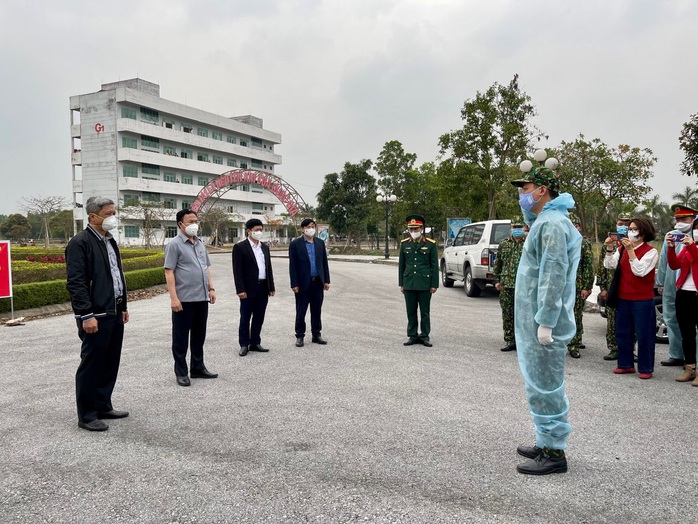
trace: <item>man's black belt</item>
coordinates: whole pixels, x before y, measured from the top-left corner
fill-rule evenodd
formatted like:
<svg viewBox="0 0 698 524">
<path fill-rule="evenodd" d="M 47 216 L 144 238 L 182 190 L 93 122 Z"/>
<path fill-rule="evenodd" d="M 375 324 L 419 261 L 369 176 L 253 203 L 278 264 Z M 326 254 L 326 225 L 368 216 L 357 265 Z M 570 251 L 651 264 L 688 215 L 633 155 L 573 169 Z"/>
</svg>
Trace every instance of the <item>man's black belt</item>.
<svg viewBox="0 0 698 524">
<path fill-rule="evenodd" d="M 311 277 L 311 281 L 316 282 L 321 282 L 321 281 L 320 277 Z"/>
<path fill-rule="evenodd" d="M 258 279 L 258 284 L 265 283 L 267 279 L 260 279 L 259 281 Z"/>
</svg>

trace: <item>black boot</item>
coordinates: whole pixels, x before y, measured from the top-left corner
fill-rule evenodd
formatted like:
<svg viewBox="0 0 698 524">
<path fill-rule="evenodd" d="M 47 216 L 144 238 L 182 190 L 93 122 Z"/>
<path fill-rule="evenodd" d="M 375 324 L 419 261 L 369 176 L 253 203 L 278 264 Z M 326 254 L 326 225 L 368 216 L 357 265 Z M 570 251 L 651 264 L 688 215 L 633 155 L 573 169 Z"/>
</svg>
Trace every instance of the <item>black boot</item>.
<svg viewBox="0 0 698 524">
<path fill-rule="evenodd" d="M 544 448 L 542 452 L 537 457 L 517 466 L 517 472 L 530 475 L 545 475 L 553 473 L 562 473 L 567 472 L 567 463 L 564 451 L 560 450 L 551 450 Z"/>
</svg>

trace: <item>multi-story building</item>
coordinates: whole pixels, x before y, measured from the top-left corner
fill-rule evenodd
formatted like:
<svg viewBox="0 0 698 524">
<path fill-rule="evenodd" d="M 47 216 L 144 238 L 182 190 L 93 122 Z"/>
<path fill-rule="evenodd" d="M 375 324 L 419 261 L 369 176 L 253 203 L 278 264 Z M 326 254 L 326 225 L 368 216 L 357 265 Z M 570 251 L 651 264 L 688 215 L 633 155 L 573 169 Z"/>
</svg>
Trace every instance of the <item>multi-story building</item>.
<svg viewBox="0 0 698 524">
<path fill-rule="evenodd" d="M 273 174 L 282 157 L 273 151 L 281 142 L 281 135 L 263 128 L 262 119 L 252 116 L 224 117 L 161 98 L 159 85 L 140 79 L 131 79 L 102 85 L 98 92 L 70 97 L 74 215 L 76 221 L 85 219 L 80 204 L 95 194 L 110 198 L 116 203 L 120 227 L 115 233 L 119 244 L 144 244 L 144 234 L 157 244 L 175 236 L 177 232 L 175 217 L 177 211 L 190 206 L 203 186 L 219 175 L 234 168 L 249 168 Z M 220 233 L 224 240 L 235 241 L 244 236 L 242 224 L 254 215 L 265 222 L 275 215 L 276 196 L 262 187 L 252 184 L 241 184 L 226 192 L 215 205 L 227 212 L 233 226 Z M 143 217 L 155 208 L 159 214 L 156 228 L 150 227 Z"/>
</svg>

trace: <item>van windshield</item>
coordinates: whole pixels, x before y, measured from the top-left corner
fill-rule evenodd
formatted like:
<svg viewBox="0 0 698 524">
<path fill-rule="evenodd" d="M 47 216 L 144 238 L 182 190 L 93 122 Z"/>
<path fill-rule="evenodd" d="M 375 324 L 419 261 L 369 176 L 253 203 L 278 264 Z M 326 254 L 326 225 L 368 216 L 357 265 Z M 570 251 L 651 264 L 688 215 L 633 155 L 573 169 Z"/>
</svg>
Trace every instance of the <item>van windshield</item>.
<svg viewBox="0 0 698 524">
<path fill-rule="evenodd" d="M 498 224 L 494 224 L 492 230 L 491 244 L 498 244 L 510 235 L 510 231 L 511 227 L 509 223 L 500 223 Z"/>
</svg>

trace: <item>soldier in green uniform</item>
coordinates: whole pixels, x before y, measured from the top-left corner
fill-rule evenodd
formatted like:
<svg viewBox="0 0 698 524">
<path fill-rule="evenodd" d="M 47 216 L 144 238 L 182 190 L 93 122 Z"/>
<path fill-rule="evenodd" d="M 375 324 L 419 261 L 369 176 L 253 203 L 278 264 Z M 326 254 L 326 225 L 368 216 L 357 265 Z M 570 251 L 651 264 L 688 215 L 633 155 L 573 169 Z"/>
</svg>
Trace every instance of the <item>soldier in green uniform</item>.
<svg viewBox="0 0 698 524">
<path fill-rule="evenodd" d="M 582 237 L 581 252 L 581 256 L 577 271 L 576 284 L 576 296 L 574 308 L 574 312 L 577 329 L 576 333 L 568 345 L 568 349 L 569 353 L 572 358 L 580 358 L 580 354 L 579 350 L 584 347 L 582 343 L 583 327 L 583 312 L 585 303 L 591 292 L 594 282 L 594 270 L 593 253 L 591 243 L 584 237 Z M 581 222 L 578 216 L 570 211 L 569 217 L 572 222 L 581 234 Z"/>
<path fill-rule="evenodd" d="M 500 293 L 500 304 L 502 311 L 503 326 L 505 345 L 500 351 L 516 351 L 516 345 L 514 326 L 514 303 L 516 275 L 525 239 L 525 223 L 522 216 L 516 216 L 511 221 L 511 227 L 510 236 L 501 241 L 499 245 L 493 271 L 495 278 L 495 287 Z"/>
<path fill-rule="evenodd" d="M 407 346 L 420 343 L 427 347 L 432 347 L 430 340 L 430 307 L 431 295 L 436 292 L 439 285 L 438 249 L 435 241 L 423 235 L 425 218 L 417 214 L 407 216 L 407 226 L 411 237 L 402 240 L 399 258 L 399 287 L 405 298 L 408 321 L 407 332 L 408 340 L 403 344 Z M 417 313 L 418 307 L 421 315 L 420 321 L 421 333 L 419 333 Z"/>
<path fill-rule="evenodd" d="M 617 360 L 617 345 L 615 336 L 616 316 L 616 309 L 606 306 L 605 310 L 606 314 L 607 322 L 606 340 L 609 353 L 603 357 L 606 360 Z M 605 257 L 605 252 L 603 247 L 600 252 L 599 262 L 596 277 L 596 283 L 600 289 L 599 297 L 603 300 L 607 299 L 609 289 L 616 269 L 608 269 L 604 268 L 603 261 Z M 626 213 L 622 213 L 618 215 L 616 226 L 616 231 L 623 234 L 626 234 L 632 218 L 630 214 Z"/>
</svg>

